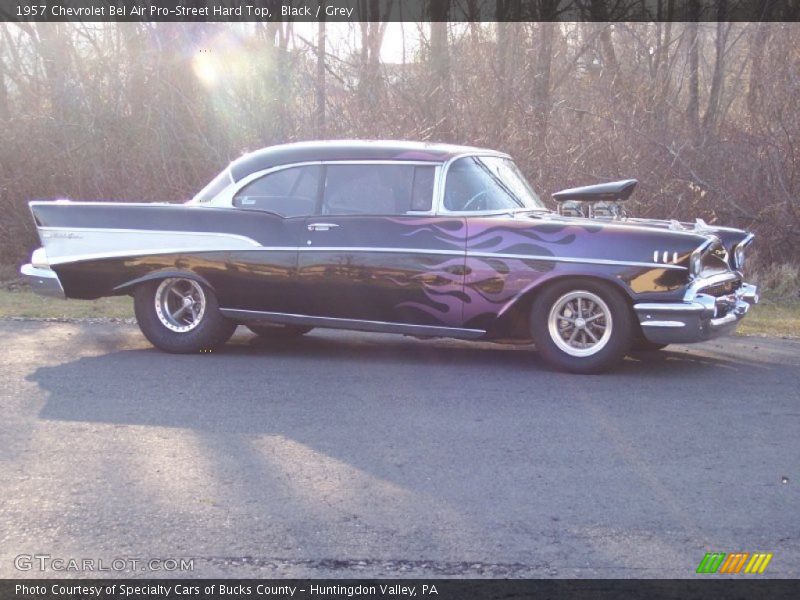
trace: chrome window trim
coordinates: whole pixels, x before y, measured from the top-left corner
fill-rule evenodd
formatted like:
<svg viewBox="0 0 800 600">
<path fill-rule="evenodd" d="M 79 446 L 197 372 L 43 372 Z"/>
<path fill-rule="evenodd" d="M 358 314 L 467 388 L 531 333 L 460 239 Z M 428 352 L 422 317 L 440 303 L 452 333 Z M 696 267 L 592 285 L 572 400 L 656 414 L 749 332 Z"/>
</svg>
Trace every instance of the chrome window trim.
<svg viewBox="0 0 800 600">
<path fill-rule="evenodd" d="M 444 207 L 444 195 L 447 175 L 453 163 L 461 159 L 471 157 L 484 157 L 503 158 L 514 161 L 509 154 L 498 152 L 495 153 L 482 151 L 480 152 L 468 152 L 456 155 L 445 161 L 442 167 L 441 183 L 438 192 L 434 208 L 435 210 L 434 214 L 438 216 L 464 217 L 469 216 L 485 216 L 509 214 L 511 210 L 466 211 L 450 211 Z"/>
<path fill-rule="evenodd" d="M 485 335 L 486 330 L 440 326 L 407 324 L 403 323 L 306 315 L 300 314 L 225 308 L 220 308 L 220 312 L 226 317 L 233 318 L 256 320 L 265 320 L 280 323 L 307 325 L 319 327 L 353 329 L 375 332 L 456 337 L 468 339 L 474 339 Z"/>
<path fill-rule="evenodd" d="M 236 181 L 234 181 L 209 202 L 215 206 L 222 206 L 230 208 L 235 208 L 233 201 L 235 195 L 251 182 L 263 176 L 291 168 L 318 165 L 324 164 L 320 161 L 307 161 L 302 162 L 279 165 L 262 170 L 254 172 Z"/>
<path fill-rule="evenodd" d="M 321 166 L 336 165 L 360 165 L 364 166 L 375 165 L 426 166 L 435 167 L 433 196 L 431 200 L 431 211 L 410 211 L 402 214 L 372 215 L 367 214 L 354 216 L 401 216 L 408 215 L 433 216 L 436 203 L 436 195 L 438 187 L 438 181 L 441 176 L 442 162 L 415 160 L 392 160 L 388 159 L 376 160 L 363 159 L 365 160 L 332 160 L 306 161 L 279 165 L 262 170 L 254 172 L 230 184 L 208 203 L 203 203 L 202 206 L 222 206 L 230 208 L 235 208 L 233 200 L 237 193 L 250 183 L 260 178 L 286 169 L 317 165 Z M 301 215 L 301 217 L 323 216 L 316 212 L 311 215 Z"/>
<path fill-rule="evenodd" d="M 207 188 L 216 177 L 210 181 L 187 202 L 187 204 L 208 205 L 212 204 L 213 202 L 220 193 L 229 187 L 227 186 L 219 193 L 207 201 L 202 201 L 198 200 L 198 196 Z M 223 171 L 227 176 L 229 181 L 228 185 L 235 183 L 233 177 L 230 163 Z"/>
</svg>

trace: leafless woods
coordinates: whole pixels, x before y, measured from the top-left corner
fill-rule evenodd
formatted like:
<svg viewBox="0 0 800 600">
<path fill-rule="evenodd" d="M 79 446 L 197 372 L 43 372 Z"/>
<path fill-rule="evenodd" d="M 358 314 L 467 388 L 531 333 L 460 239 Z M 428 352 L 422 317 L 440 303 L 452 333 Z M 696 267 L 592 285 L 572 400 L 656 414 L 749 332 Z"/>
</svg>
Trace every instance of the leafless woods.
<svg viewBox="0 0 800 600">
<path fill-rule="evenodd" d="M 38 198 L 133 200 L 186 200 L 229 161 L 245 151 L 276 143 L 315 138 L 383 138 L 446 141 L 499 148 L 513 155 L 543 197 L 562 187 L 633 176 L 642 182 L 630 209 L 638 215 L 709 221 L 751 227 L 761 233 L 761 261 L 800 261 L 800 110 L 800 25 L 775 23 L 382 23 L 380 14 L 368 14 L 369 22 L 346 24 L 86 24 L 0 24 L 0 257 L 4 263 L 20 262 L 37 241 L 26 202 Z"/>
</svg>

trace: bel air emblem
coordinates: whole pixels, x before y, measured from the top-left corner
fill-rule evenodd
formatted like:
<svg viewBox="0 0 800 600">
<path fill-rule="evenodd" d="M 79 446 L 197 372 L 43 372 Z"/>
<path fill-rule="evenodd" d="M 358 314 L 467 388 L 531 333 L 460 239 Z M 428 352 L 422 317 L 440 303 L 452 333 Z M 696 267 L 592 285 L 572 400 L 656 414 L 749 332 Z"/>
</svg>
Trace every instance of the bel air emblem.
<svg viewBox="0 0 800 600">
<path fill-rule="evenodd" d="M 82 239 L 82 236 L 74 232 L 44 232 L 43 235 L 44 238 L 53 239 Z"/>
</svg>

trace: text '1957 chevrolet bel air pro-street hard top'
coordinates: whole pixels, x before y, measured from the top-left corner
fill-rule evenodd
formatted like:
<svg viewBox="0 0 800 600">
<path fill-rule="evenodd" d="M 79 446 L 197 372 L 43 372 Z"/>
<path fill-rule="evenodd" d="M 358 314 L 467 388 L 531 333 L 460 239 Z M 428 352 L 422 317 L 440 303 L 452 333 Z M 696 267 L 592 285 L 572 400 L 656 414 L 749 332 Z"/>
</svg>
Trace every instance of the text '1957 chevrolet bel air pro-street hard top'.
<svg viewBox="0 0 800 600">
<path fill-rule="evenodd" d="M 753 235 L 738 229 L 625 217 L 623 205 L 637 183 L 634 179 L 560 191 L 552 196 L 560 208 L 554 213 L 540 200 L 507 154 L 479 148 L 404 142 L 327 141 L 273 146 L 244 156 L 227 167 L 190 201 L 182 204 L 45 201 L 29 203 L 42 243 L 22 270 L 39 293 L 79 299 L 132 294 L 141 332 L 156 346 L 168 352 L 197 352 L 225 344 L 240 323 L 259 335 L 292 336 L 320 327 L 478 340 L 531 340 L 548 363 L 571 372 L 599 372 L 616 364 L 633 347 L 655 349 L 671 343 L 697 342 L 731 332 L 758 297 L 756 288 L 742 281 L 742 266 Z"/>
</svg>

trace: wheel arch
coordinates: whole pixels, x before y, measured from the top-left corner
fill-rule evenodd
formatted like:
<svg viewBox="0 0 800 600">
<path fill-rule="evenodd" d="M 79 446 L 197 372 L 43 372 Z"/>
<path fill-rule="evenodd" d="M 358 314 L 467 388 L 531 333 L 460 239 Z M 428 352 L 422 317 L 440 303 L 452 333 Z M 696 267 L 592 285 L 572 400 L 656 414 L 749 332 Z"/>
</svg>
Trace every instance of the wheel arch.
<svg viewBox="0 0 800 600">
<path fill-rule="evenodd" d="M 143 283 L 171 278 L 182 278 L 194 280 L 215 292 L 214 288 L 207 279 L 191 271 L 176 269 L 169 269 L 154 271 L 128 281 L 113 288 L 115 294 L 131 293 L 135 287 Z"/>
<path fill-rule="evenodd" d="M 568 273 L 563 273 L 557 275 L 538 279 L 523 290 L 502 309 L 498 315 L 497 320 L 499 330 L 507 334 L 514 334 L 520 331 L 528 332 L 529 326 L 530 309 L 536 297 L 546 289 L 567 280 L 585 281 L 609 284 L 615 289 L 619 291 L 624 298 L 632 314 L 634 301 L 630 292 L 623 283 L 613 276 L 607 276 L 594 274 Z"/>
</svg>

